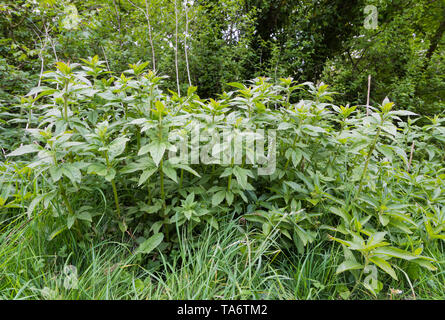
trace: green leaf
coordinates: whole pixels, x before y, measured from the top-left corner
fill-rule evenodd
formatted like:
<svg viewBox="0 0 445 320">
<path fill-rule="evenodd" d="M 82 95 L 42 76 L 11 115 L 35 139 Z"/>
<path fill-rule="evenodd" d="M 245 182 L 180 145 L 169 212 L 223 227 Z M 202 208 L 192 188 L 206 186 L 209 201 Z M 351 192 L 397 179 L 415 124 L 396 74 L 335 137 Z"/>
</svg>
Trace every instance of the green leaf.
<svg viewBox="0 0 445 320">
<path fill-rule="evenodd" d="M 217 206 L 225 199 L 226 192 L 223 190 L 221 190 L 217 192 L 212 196 L 212 206 L 216 207 Z"/>
<path fill-rule="evenodd" d="M 374 254 L 381 254 L 406 260 L 411 260 L 419 258 L 420 257 L 416 255 L 407 251 L 398 248 L 392 247 L 380 247 L 382 248 L 378 248 L 373 251 Z"/>
<path fill-rule="evenodd" d="M 15 156 L 19 156 L 25 154 L 36 152 L 40 151 L 39 150 L 39 148 L 37 145 L 31 144 L 33 145 L 25 145 L 20 147 L 7 155 L 7 157 Z"/>
<path fill-rule="evenodd" d="M 305 189 L 304 189 L 298 184 L 292 181 L 285 181 L 284 183 L 289 186 L 295 191 L 299 193 L 304 193 L 306 192 Z"/>
<path fill-rule="evenodd" d="M 328 235 L 328 237 L 331 241 L 332 240 L 336 241 L 344 245 L 349 248 L 350 247 L 354 244 L 349 241 L 344 240 Z"/>
<path fill-rule="evenodd" d="M 438 269 L 432 263 L 423 259 L 414 259 L 410 261 L 413 262 L 431 271 L 435 271 Z"/>
<path fill-rule="evenodd" d="M 227 83 L 227 85 L 238 88 L 238 89 L 242 90 L 246 89 L 246 86 L 240 83 L 236 82 L 231 82 Z"/>
<path fill-rule="evenodd" d="M 336 274 L 337 274 L 350 270 L 363 269 L 364 267 L 363 265 L 353 260 L 346 260 L 337 267 Z"/>
<path fill-rule="evenodd" d="M 369 258 L 370 260 L 371 261 L 380 268 L 387 273 L 393 278 L 396 280 L 398 280 L 398 279 L 393 269 L 389 263 L 383 259 L 375 256 L 373 256 Z"/>
<path fill-rule="evenodd" d="M 272 225 L 270 223 L 266 222 L 265 224 L 264 222 L 262 226 L 263 234 L 267 236 L 271 232 L 272 228 Z"/>
<path fill-rule="evenodd" d="M 27 214 L 30 219 L 35 208 L 45 196 L 46 195 L 42 194 L 37 196 L 33 199 L 28 207 Z"/>
<path fill-rule="evenodd" d="M 333 213 L 339 216 L 344 220 L 346 224 L 350 224 L 352 218 L 351 217 L 347 212 L 340 208 L 336 207 L 330 207 L 329 210 Z"/>
<path fill-rule="evenodd" d="M 138 156 L 140 156 L 148 153 L 151 147 L 151 144 L 147 144 L 147 145 L 142 146 L 138 152 Z"/>
<path fill-rule="evenodd" d="M 86 212 L 83 212 L 77 215 L 78 219 L 86 221 L 92 222 L 92 217 L 90 213 Z"/>
<path fill-rule="evenodd" d="M 211 216 L 211 217 L 206 219 L 209 224 L 214 228 L 217 230 L 219 230 L 219 226 L 217 221 L 215 217 Z"/>
<path fill-rule="evenodd" d="M 158 233 L 145 240 L 139 247 L 136 253 L 148 254 L 154 250 L 154 249 L 160 245 L 164 238 L 164 234 L 162 233 Z"/>
<path fill-rule="evenodd" d="M 326 131 L 326 130 L 320 127 L 314 126 L 307 124 L 302 126 L 302 129 L 307 129 L 309 130 L 304 130 L 304 132 L 312 136 L 317 136 L 318 133 L 325 133 Z"/>
<path fill-rule="evenodd" d="M 126 144 L 129 139 L 124 137 L 118 137 L 110 144 L 108 148 L 108 152 L 109 160 L 111 161 L 118 156 L 124 152 L 126 145 Z"/>
<path fill-rule="evenodd" d="M 96 94 L 100 97 L 106 100 L 111 101 L 116 99 L 116 96 L 111 93 L 110 91 L 105 91 L 107 92 L 103 92 Z"/>
<path fill-rule="evenodd" d="M 404 110 L 397 110 L 396 111 L 392 111 L 388 114 L 394 115 L 401 116 L 416 116 L 417 114 L 413 112 Z"/>
<path fill-rule="evenodd" d="M 119 229 L 120 229 L 122 233 L 126 232 L 128 227 L 126 223 L 124 222 L 126 221 L 119 221 L 118 223 Z"/>
<path fill-rule="evenodd" d="M 50 94 L 55 92 L 57 90 L 44 86 L 38 86 L 40 87 L 35 87 L 30 90 L 28 94 L 25 95 L 27 96 L 31 96 L 41 92 L 43 93 Z"/>
<path fill-rule="evenodd" d="M 235 176 L 238 183 L 241 187 L 241 188 L 245 190 L 250 190 L 254 188 L 247 182 L 248 176 L 254 177 L 253 176 L 250 171 L 251 170 L 244 169 L 238 166 L 233 169 L 233 173 Z"/>
<path fill-rule="evenodd" d="M 156 165 L 157 166 L 159 166 L 159 164 L 165 152 L 166 148 L 166 144 L 158 141 L 155 141 L 150 144 L 142 147 L 139 152 L 138 155 L 142 155 L 148 152 L 149 152 L 152 158 Z"/>
<path fill-rule="evenodd" d="M 151 168 L 153 169 L 144 170 L 141 175 L 138 184 L 138 186 L 140 186 L 147 181 L 147 179 L 157 171 L 157 168 Z"/>
<path fill-rule="evenodd" d="M 231 192 L 230 191 L 226 191 L 226 197 L 227 203 L 229 206 L 232 205 L 234 198 L 234 194 Z"/>
<path fill-rule="evenodd" d="M 294 127 L 293 126 L 291 123 L 286 122 L 282 122 L 278 125 L 277 130 L 280 131 L 286 130 Z"/>
<path fill-rule="evenodd" d="M 68 229 L 72 229 L 71 228 L 75 222 L 76 221 L 76 217 L 71 215 L 69 217 L 68 215 L 67 221 L 67 225 Z"/>
<path fill-rule="evenodd" d="M 111 168 L 107 170 L 107 174 L 105 176 L 105 181 L 106 179 L 109 183 L 110 182 L 114 179 L 116 174 L 116 170 L 113 168 Z"/>
<path fill-rule="evenodd" d="M 62 173 L 68 178 L 70 179 L 74 186 L 76 186 L 76 184 L 81 182 L 81 173 L 79 169 L 73 165 L 71 164 L 64 164 L 61 169 Z"/>
<path fill-rule="evenodd" d="M 165 175 L 172 180 L 177 183 L 177 177 L 176 170 L 171 166 L 166 163 L 167 164 L 162 167 L 162 171 L 166 174 Z"/>
<path fill-rule="evenodd" d="M 267 219 L 259 214 L 251 213 L 253 214 L 244 214 L 243 216 L 247 221 L 261 223 L 259 224 L 267 223 Z"/>
<path fill-rule="evenodd" d="M 48 241 L 51 241 L 52 240 L 58 235 L 65 230 L 66 230 L 67 227 L 65 226 L 63 227 L 62 227 L 52 232 L 48 237 Z"/>
<path fill-rule="evenodd" d="M 190 166 L 183 164 L 174 164 L 173 167 L 185 170 L 189 172 L 198 177 L 201 177 L 198 172 L 197 172 L 190 167 Z"/>
<path fill-rule="evenodd" d="M 351 294 L 351 293 L 348 288 L 344 285 L 339 285 L 337 288 L 337 290 L 342 299 L 347 300 L 348 300 Z"/>
<path fill-rule="evenodd" d="M 104 176 L 107 175 L 107 166 L 101 163 L 93 163 L 88 167 L 87 172 L 89 174 L 96 174 L 100 176 Z"/>
<path fill-rule="evenodd" d="M 183 212 L 184 216 L 188 219 L 186 220 L 190 220 L 194 213 L 194 211 L 192 210 L 184 210 Z"/>
<path fill-rule="evenodd" d="M 49 169 L 49 170 L 51 177 L 53 180 L 53 182 L 57 182 L 62 176 L 62 171 L 59 166 L 54 166 Z"/>
</svg>

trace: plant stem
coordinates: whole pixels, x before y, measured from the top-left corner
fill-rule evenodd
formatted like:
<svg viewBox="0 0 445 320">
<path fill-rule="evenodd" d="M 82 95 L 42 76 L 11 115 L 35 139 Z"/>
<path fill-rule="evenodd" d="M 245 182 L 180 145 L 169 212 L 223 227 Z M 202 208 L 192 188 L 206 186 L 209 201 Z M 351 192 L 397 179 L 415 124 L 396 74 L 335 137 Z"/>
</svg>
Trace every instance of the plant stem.
<svg viewBox="0 0 445 320">
<path fill-rule="evenodd" d="M 163 159 L 161 159 L 159 168 L 160 180 L 160 189 L 162 202 L 163 206 L 163 210 L 165 210 L 165 199 L 164 182 L 163 164 Z"/>
<path fill-rule="evenodd" d="M 370 147 L 366 160 L 363 172 L 362 173 L 360 180 L 359 188 L 354 198 L 354 202 L 360 193 L 362 189 L 363 185 L 363 181 L 365 176 L 366 175 L 370 159 L 374 150 L 379 137 L 381 132 L 381 127 L 379 126 L 377 133 Z"/>
<path fill-rule="evenodd" d="M 228 184 L 227 191 L 230 191 L 231 188 L 232 174 L 231 172 L 228 179 Z M 234 163 L 234 159 L 232 156 L 231 161 L 231 167 L 233 170 Z"/>
<path fill-rule="evenodd" d="M 68 99 L 67 95 L 68 87 L 68 80 L 65 80 L 65 93 L 63 97 L 64 101 L 64 113 L 65 119 L 68 123 L 69 122 L 68 113 Z"/>
<path fill-rule="evenodd" d="M 137 150 L 139 150 L 141 146 L 141 135 L 140 130 L 138 126 L 136 126 L 137 130 L 136 134 L 137 142 Z"/>
<path fill-rule="evenodd" d="M 167 216 L 166 213 L 166 203 L 165 198 L 164 181 L 164 177 L 163 166 L 164 158 L 162 155 L 159 166 L 160 182 L 160 187 L 162 206 L 162 217 L 164 221 L 163 226 L 165 235 L 168 243 L 169 240 L 168 227 L 166 221 Z M 159 143 L 162 139 L 162 115 L 160 112 L 159 117 L 158 133 Z"/>
<path fill-rule="evenodd" d="M 180 178 L 179 189 L 183 188 L 182 187 L 183 181 L 184 172 L 184 169 L 181 169 Z"/>
<path fill-rule="evenodd" d="M 114 179 L 112 179 L 111 182 L 115 203 L 116 208 L 116 212 L 119 219 L 121 217 L 120 213 L 120 209 L 118 195 L 116 185 Z M 104 155 L 106 162 L 107 168 L 108 170 L 111 169 L 111 164 L 110 164 L 108 155 L 107 151 L 104 151 Z"/>
<path fill-rule="evenodd" d="M 362 277 L 364 273 L 364 271 L 366 268 L 369 262 L 367 257 L 365 257 L 365 264 L 363 269 L 362 269 L 358 279 L 355 284 L 352 290 L 351 291 L 351 297 L 352 295 L 355 291 L 360 283 Z"/>
<path fill-rule="evenodd" d="M 293 150 L 295 147 L 298 136 L 297 134 L 296 134 L 293 141 L 292 148 Z M 286 163 L 284 170 L 286 170 L 290 162 L 291 158 L 289 158 Z"/>
<path fill-rule="evenodd" d="M 163 159 L 161 159 L 160 166 L 160 188 L 162 204 L 162 217 L 164 221 L 163 225 L 164 231 L 167 241 L 168 243 L 169 239 L 168 228 L 166 221 L 165 221 L 167 217 L 166 212 L 165 192 L 164 189 L 164 182 L 163 163 Z"/>
<path fill-rule="evenodd" d="M 151 190 L 149 182 L 150 178 L 148 178 L 147 181 L 147 185 L 148 197 L 148 201 L 147 202 L 149 206 L 151 203 Z"/>
<path fill-rule="evenodd" d="M 74 216 L 74 212 L 67 197 L 65 188 L 64 187 L 60 179 L 59 181 L 59 187 L 60 193 L 65 204 L 70 214 Z"/>
<path fill-rule="evenodd" d="M 118 216 L 119 219 L 120 217 L 120 209 L 118 197 L 116 185 L 114 179 L 110 181 L 111 182 L 113 190 L 114 197 L 116 208 L 116 212 Z"/>
</svg>

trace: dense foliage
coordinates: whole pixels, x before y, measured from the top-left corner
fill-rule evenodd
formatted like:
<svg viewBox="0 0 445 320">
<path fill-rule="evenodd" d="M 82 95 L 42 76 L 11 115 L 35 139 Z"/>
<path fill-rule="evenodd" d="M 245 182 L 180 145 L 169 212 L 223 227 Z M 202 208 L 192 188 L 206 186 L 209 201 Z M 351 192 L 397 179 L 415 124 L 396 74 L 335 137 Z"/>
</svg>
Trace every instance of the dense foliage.
<svg viewBox="0 0 445 320">
<path fill-rule="evenodd" d="M 159 298 L 163 299 L 376 298 L 444 298 L 445 180 L 444 56 L 445 8 L 443 0 L 328 1 L 214 0 L 16 0 L 0 2 L 0 298 Z M 378 13 L 375 28 L 368 27 L 366 5 L 374 5 Z"/>
<path fill-rule="evenodd" d="M 25 209 L 29 219 L 45 218 L 47 238 L 51 240 L 68 231 L 80 241 L 121 231 L 140 244 L 134 253 L 144 256 L 156 248 L 166 252 L 176 249 L 180 227 L 196 233 L 207 224 L 218 230 L 222 219 L 228 215 L 241 216 L 244 222 L 259 227 L 258 239 L 277 238 L 277 249 L 304 252 L 307 245 L 332 240 L 344 249 L 344 261 L 338 266 L 337 273 L 351 270 L 356 282 L 376 295 L 382 288 L 386 274 L 396 279 L 407 273 L 414 278 L 418 266 L 435 271 L 437 260 L 421 252 L 445 239 L 445 220 L 443 184 L 445 177 L 444 165 L 445 120 L 438 117 L 430 118 L 430 124 L 420 127 L 415 124 L 419 118 L 413 112 L 398 110 L 387 99 L 369 111 L 332 104 L 333 96 L 327 85 L 297 84 L 290 77 L 275 83 L 265 78 L 256 78 L 248 84 L 229 83 L 238 90 L 223 93 L 216 99 L 202 100 L 196 93 L 196 87 L 189 87 L 186 97 L 162 92 L 162 78 L 145 71 L 147 63 L 134 64 L 119 77 L 109 77 L 102 61 L 97 56 L 83 61 L 84 65 L 57 63 L 57 70 L 44 73 L 45 86 L 34 87 L 21 102 L 26 129 L 20 133 L 22 145 L 6 155 L 2 165 L 2 191 L 0 204 L 5 218 Z M 276 130 L 276 141 L 269 133 L 263 156 L 273 162 L 272 151 L 276 149 L 276 169 L 259 175 L 261 159 L 241 138 L 250 136 L 258 149 L 257 129 Z M 200 143 L 199 155 L 191 151 L 189 161 L 182 162 L 168 152 L 178 152 L 175 141 L 184 141 L 187 148 Z M 242 154 L 229 153 L 230 161 L 226 163 L 217 160 L 227 150 L 242 142 Z M 289 98 L 296 89 L 308 98 L 291 104 Z M 104 212 L 96 210 L 104 201 L 107 205 Z M 210 155 L 211 161 L 203 162 L 203 154 Z M 227 132 L 224 140 L 214 138 Z M 199 142 L 192 133 L 199 130 Z"/>
<path fill-rule="evenodd" d="M 126 70 L 128 62 L 149 61 L 149 68 L 169 77 L 164 84 L 168 88 L 185 95 L 188 85 L 198 86 L 198 95 L 207 98 L 229 89 L 225 83 L 232 81 L 241 81 L 261 76 L 277 79 L 290 76 L 302 83 L 306 81 L 330 83 L 339 94 L 338 101 L 342 103 L 366 104 L 368 75 L 372 76 L 371 103 L 379 103 L 387 96 L 395 103 L 419 114 L 432 115 L 443 111 L 444 87 L 444 65 L 443 36 L 445 29 L 444 1 L 417 0 L 329 1 L 214 0 L 176 1 L 154 0 L 38 0 L 3 1 L 0 5 L 0 27 L 2 34 L 0 53 L 0 103 L 10 105 L 17 93 L 25 94 L 30 87 L 36 85 L 41 71 L 51 69 L 57 61 L 77 61 L 81 58 L 98 54 L 117 75 Z M 367 17 L 365 10 L 366 5 L 375 5 L 378 12 L 376 29 L 366 29 L 364 23 Z"/>
</svg>

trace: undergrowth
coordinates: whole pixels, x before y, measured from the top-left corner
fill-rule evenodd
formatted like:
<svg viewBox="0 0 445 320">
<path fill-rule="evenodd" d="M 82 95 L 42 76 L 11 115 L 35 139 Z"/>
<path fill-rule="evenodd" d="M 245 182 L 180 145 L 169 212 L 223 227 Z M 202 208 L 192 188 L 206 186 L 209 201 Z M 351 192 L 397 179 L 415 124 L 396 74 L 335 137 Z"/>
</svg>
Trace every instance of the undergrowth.
<svg viewBox="0 0 445 320">
<path fill-rule="evenodd" d="M 145 72 L 146 63 L 137 63 L 119 77 L 110 76 L 98 57 L 83 60 L 84 65 L 57 63 L 57 70 L 44 73 L 48 85 L 35 88 L 8 112 L 2 114 L 0 135 L 3 157 L 0 167 L 0 240 L 0 294 L 2 298 L 135 299 L 314 299 L 386 298 L 393 299 L 444 298 L 443 242 L 445 238 L 444 151 L 445 134 L 444 119 L 438 116 L 424 120 L 412 112 L 399 110 L 387 99 L 377 106 L 370 106 L 368 116 L 361 106 L 335 106 L 333 94 L 325 84 L 297 84 L 290 78 L 274 83 L 263 77 L 244 83 L 229 83 L 237 90 L 223 93 L 216 99 L 203 100 L 197 96 L 195 87 L 190 87 L 186 96 L 162 92 L 162 78 L 151 72 Z M 292 101 L 296 90 L 303 90 L 308 98 L 300 101 Z"/>
</svg>

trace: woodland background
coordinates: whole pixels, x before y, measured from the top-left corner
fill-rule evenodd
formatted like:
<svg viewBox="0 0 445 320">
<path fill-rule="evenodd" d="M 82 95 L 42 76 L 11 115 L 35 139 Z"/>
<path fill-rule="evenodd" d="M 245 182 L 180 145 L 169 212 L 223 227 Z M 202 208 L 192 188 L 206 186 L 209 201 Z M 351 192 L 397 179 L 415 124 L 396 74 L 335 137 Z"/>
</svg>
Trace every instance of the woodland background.
<svg viewBox="0 0 445 320">
<path fill-rule="evenodd" d="M 79 58 L 98 55 L 116 75 L 128 68 L 128 62 L 150 61 L 149 68 L 169 77 L 165 87 L 184 93 L 190 84 L 198 87 L 198 94 L 203 98 L 212 97 L 228 88 L 227 82 L 252 79 L 258 76 L 267 76 L 274 79 L 291 76 L 297 82 L 311 81 L 328 83 L 339 94 L 336 98 L 337 103 L 366 104 L 368 75 L 372 76 L 371 103 L 380 102 L 387 96 L 399 106 L 426 115 L 443 111 L 443 101 L 445 93 L 443 36 L 445 29 L 445 6 L 442 0 L 391 0 L 374 1 L 352 0 L 291 1 L 285 0 L 210 0 L 192 1 L 150 0 L 97 0 L 93 1 L 15 0 L 0 2 L 0 107 L 18 102 L 16 95 L 27 93 L 30 88 L 37 85 L 41 71 L 51 69 L 57 61 L 79 62 Z M 371 3 L 378 8 L 378 29 L 366 31 L 364 8 Z"/>
</svg>

